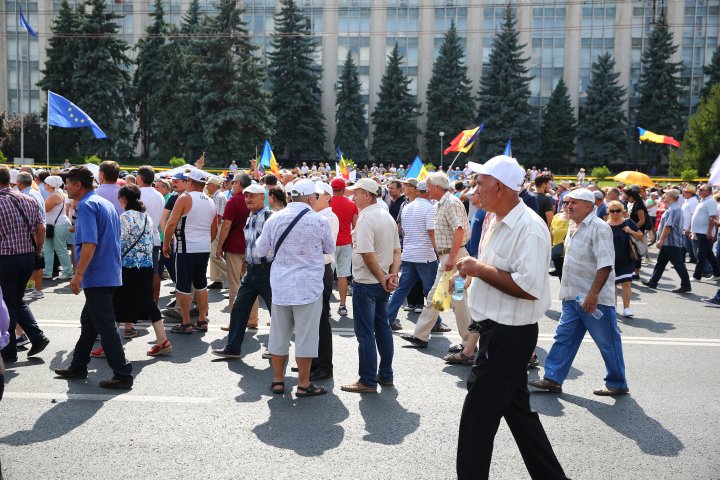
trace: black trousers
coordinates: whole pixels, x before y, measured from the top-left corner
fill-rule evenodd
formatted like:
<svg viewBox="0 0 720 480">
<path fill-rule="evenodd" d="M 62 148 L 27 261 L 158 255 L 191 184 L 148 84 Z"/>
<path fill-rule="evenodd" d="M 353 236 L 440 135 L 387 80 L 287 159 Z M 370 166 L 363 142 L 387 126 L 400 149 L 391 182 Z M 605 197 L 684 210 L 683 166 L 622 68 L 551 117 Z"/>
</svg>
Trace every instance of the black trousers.
<svg viewBox="0 0 720 480">
<path fill-rule="evenodd" d="M 424 295 L 422 281 L 418 280 L 413 287 L 410 293 L 407 297 L 407 301 L 409 305 L 424 305 L 425 301 L 426 291 Z"/>
<path fill-rule="evenodd" d="M 333 373 L 333 368 L 332 357 L 333 353 L 332 338 L 332 330 L 330 322 L 330 299 L 332 294 L 334 274 L 331 264 L 326 264 L 324 273 L 323 282 L 324 289 L 322 299 L 323 297 L 322 310 L 320 320 L 319 331 L 318 357 L 312 360 L 311 372 Z"/>
<path fill-rule="evenodd" d="M 696 234 L 698 247 L 697 258 L 697 263 L 694 272 L 693 277 L 698 280 L 701 279 L 704 272 L 705 264 L 706 259 L 710 265 L 715 276 L 720 275 L 720 267 L 712 249 L 712 239 L 705 234 Z"/>
<path fill-rule="evenodd" d="M 527 381 L 527 363 L 536 345 L 538 334 L 538 324 L 514 327 L 494 323 L 481 332 L 479 350 L 468 380 L 468 393 L 462 411 L 456 464 L 458 480 L 479 480 L 488 478 L 494 440 L 500 421 L 504 417 L 514 437 L 532 479 L 567 479 L 554 453 L 537 414 L 530 409 Z"/>
<path fill-rule="evenodd" d="M 682 288 L 691 289 L 691 285 L 688 272 L 684 260 L 685 255 L 683 247 L 671 246 L 667 246 L 663 245 L 659 252 L 654 269 L 653 274 L 648 283 L 654 286 L 658 284 L 665 270 L 668 263 L 671 263 L 680 278 Z"/>
</svg>

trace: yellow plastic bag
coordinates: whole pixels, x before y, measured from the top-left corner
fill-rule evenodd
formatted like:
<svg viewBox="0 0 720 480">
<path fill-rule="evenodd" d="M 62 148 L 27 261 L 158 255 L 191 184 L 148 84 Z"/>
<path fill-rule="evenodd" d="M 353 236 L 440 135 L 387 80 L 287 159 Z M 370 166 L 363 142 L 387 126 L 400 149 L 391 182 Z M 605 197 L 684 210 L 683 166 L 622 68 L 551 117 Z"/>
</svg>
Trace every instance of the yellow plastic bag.
<svg viewBox="0 0 720 480">
<path fill-rule="evenodd" d="M 433 307 L 442 312 L 450 310 L 451 306 L 451 293 L 449 290 L 450 281 L 454 275 L 454 271 L 445 271 L 441 277 L 433 296 L 432 301 Z"/>
</svg>

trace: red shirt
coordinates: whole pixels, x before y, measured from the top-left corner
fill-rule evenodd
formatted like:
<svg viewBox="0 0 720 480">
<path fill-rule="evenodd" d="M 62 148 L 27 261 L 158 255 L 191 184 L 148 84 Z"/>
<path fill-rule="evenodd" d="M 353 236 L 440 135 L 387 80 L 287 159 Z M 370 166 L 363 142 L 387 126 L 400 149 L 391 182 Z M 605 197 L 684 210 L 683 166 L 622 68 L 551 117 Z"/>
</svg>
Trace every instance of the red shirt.
<svg viewBox="0 0 720 480">
<path fill-rule="evenodd" d="M 250 212 L 246 204 L 244 196 L 241 194 L 231 196 L 227 203 L 222 218 L 224 220 L 228 220 L 232 222 L 229 232 L 222 249 L 227 252 L 245 255 L 246 251 L 246 244 L 243 230 Z"/>
<path fill-rule="evenodd" d="M 359 213 L 356 205 L 345 196 L 333 195 L 331 202 L 331 207 L 333 212 L 335 213 L 339 220 L 339 231 L 336 242 L 336 246 L 340 246 L 347 245 L 352 243 L 351 230 L 353 217 Z"/>
</svg>

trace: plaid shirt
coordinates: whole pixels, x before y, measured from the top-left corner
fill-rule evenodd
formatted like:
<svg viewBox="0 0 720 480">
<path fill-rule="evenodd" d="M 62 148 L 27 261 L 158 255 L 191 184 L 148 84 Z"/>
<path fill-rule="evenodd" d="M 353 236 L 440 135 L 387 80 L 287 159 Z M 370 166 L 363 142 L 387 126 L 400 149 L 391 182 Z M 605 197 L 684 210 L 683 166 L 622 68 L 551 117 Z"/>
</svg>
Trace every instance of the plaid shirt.
<svg viewBox="0 0 720 480">
<path fill-rule="evenodd" d="M 246 254 L 245 261 L 250 264 L 256 264 L 272 262 L 273 257 L 261 257 L 257 251 L 256 243 L 261 234 L 266 221 L 273 212 L 268 208 L 264 207 L 256 212 L 251 212 L 247 219 L 247 223 L 244 227 L 244 233 L 246 244 Z"/>
<path fill-rule="evenodd" d="M 453 236 L 458 227 L 463 227 L 463 238 L 460 246 L 465 246 L 469 240 L 470 232 L 468 217 L 463 204 L 458 198 L 449 192 L 446 192 L 437 204 L 437 209 L 435 219 L 435 231 L 436 249 L 443 250 L 452 248 Z"/>
<path fill-rule="evenodd" d="M 28 196 L 7 188 L 0 188 L 0 255 L 15 255 L 31 253 L 35 253 L 35 248 L 33 242 L 33 235 L 38 224 L 42 223 L 38 207 L 34 200 Z M 23 217 L 19 212 L 17 206 L 21 208 L 29 222 L 32 231 L 30 231 Z"/>
</svg>

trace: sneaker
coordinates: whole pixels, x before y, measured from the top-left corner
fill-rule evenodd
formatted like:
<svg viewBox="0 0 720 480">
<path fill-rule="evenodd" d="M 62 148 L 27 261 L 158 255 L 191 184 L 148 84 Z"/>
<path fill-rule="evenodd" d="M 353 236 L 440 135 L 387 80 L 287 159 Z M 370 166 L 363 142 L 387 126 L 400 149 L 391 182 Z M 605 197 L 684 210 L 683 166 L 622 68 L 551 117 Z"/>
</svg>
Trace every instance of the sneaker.
<svg viewBox="0 0 720 480">
<path fill-rule="evenodd" d="M 415 307 L 415 305 L 408 304 L 408 305 L 403 307 L 403 310 L 407 312 L 411 312 L 414 311 Z"/>
<path fill-rule="evenodd" d="M 262 358 L 264 359 L 271 360 L 272 358 L 272 354 L 270 354 L 267 350 L 262 354 Z"/>
<path fill-rule="evenodd" d="M 29 337 L 28 339 L 27 335 L 24 334 L 19 337 L 17 337 L 16 344 L 17 347 L 20 347 L 29 344 L 30 342 Z"/>
<path fill-rule="evenodd" d="M 56 276 L 56 280 L 63 281 L 68 281 L 72 279 L 74 277 L 71 275 L 64 275 L 64 274 L 57 277 Z"/>
<path fill-rule="evenodd" d="M 51 279 L 53 278 L 52 275 L 49 275 L 43 274 L 43 279 Z"/>
<path fill-rule="evenodd" d="M 163 343 L 154 345 L 147 353 L 148 356 L 153 356 L 166 355 L 172 352 L 173 348 L 169 340 L 165 340 Z"/>
<path fill-rule="evenodd" d="M 624 308 L 623 311 L 623 316 L 627 318 L 632 318 L 634 315 L 631 309 L 629 308 Z"/>
<path fill-rule="evenodd" d="M 129 330 L 125 330 L 124 333 L 124 338 L 127 339 L 135 338 L 139 336 L 140 336 L 140 334 L 136 329 L 132 328 Z"/>
<path fill-rule="evenodd" d="M 415 313 L 419 314 L 423 312 L 424 308 L 424 305 L 416 305 L 414 309 L 414 313 Z"/>
<path fill-rule="evenodd" d="M 241 358 L 241 354 L 234 354 L 227 352 L 225 348 L 221 349 L 215 349 L 211 351 L 212 354 L 222 358 L 231 359 L 237 359 Z"/>
<path fill-rule="evenodd" d="M 340 305 L 337 312 L 339 316 L 346 316 L 348 315 L 348 311 L 345 305 Z"/>
<path fill-rule="evenodd" d="M 102 345 L 94 350 L 91 351 L 90 356 L 93 358 L 105 358 L 105 356 L 104 351 Z"/>
<path fill-rule="evenodd" d="M 33 289 L 33 290 L 25 295 L 23 299 L 26 300 L 40 299 L 44 298 L 44 294 L 42 291 Z"/>
<path fill-rule="evenodd" d="M 720 300 L 716 297 L 712 298 L 707 298 L 700 300 L 703 302 L 708 305 L 713 307 L 720 308 Z"/>
</svg>

